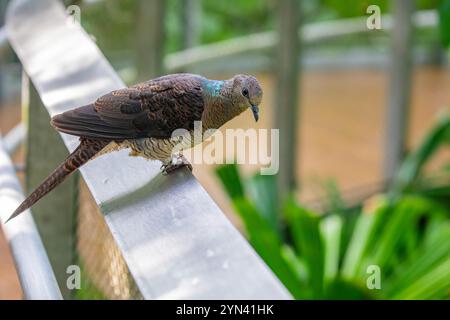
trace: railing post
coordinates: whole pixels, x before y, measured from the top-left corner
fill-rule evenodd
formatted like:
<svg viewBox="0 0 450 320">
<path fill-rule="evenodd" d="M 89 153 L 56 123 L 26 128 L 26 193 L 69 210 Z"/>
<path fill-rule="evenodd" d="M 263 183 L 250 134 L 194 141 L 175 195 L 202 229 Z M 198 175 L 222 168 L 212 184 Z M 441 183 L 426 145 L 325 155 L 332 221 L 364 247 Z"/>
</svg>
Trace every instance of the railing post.
<svg viewBox="0 0 450 320">
<path fill-rule="evenodd" d="M 78 174 L 74 174 L 65 181 L 61 186 L 57 188 L 33 207 L 33 214 L 43 242 L 63 296 L 66 300 L 72 298 L 72 293 L 67 287 L 66 282 L 67 276 L 66 271 L 68 266 L 75 263 L 75 254 L 76 238 L 75 234 L 77 189 L 78 183 Z M 29 101 L 28 108 L 28 132 L 26 146 L 26 189 L 28 193 L 38 186 L 42 181 L 68 155 L 67 150 L 58 134 L 49 124 L 50 118 L 35 89 L 28 80 L 29 86 L 22 89 L 28 91 Z M 27 95 L 26 91 L 23 96 Z"/>
<path fill-rule="evenodd" d="M 11 160 L 8 155 L 0 135 L 0 202 L 1 206 L 0 215 L 0 229 L 2 229 L 8 242 L 15 264 L 17 274 L 19 278 L 24 299 L 34 300 L 61 299 L 62 297 L 39 234 L 29 210 L 7 224 L 4 223 L 8 218 L 10 214 L 20 203 L 24 198 L 20 183 L 17 177 Z"/>
<path fill-rule="evenodd" d="M 0 0 L 0 27 L 1 29 L 4 25 L 4 19 L 7 2 L 7 0 Z M 0 73 L 0 106 L 3 101 L 4 97 L 4 88 L 3 81 L 4 83 L 3 75 L 4 74 Z M 4 64 L 5 64 L 5 57 L 1 54 L 2 48 L 1 49 L 2 44 L 0 42 L 0 70 L 2 69 Z"/>
<path fill-rule="evenodd" d="M 181 10 L 182 42 L 182 50 L 186 49 L 191 48 L 199 44 L 200 36 L 201 6 L 201 0 L 182 0 L 181 3 Z"/>
<path fill-rule="evenodd" d="M 389 68 L 389 82 L 387 108 L 385 115 L 385 121 L 384 160 L 383 167 L 384 180 L 388 183 L 390 182 L 404 156 L 408 127 L 408 123 L 411 87 L 412 79 L 412 53 L 413 31 L 412 17 L 414 10 L 414 1 L 406 0 L 396 0 L 394 6 L 393 11 L 393 20 L 394 24 L 391 34 L 391 56 Z"/>
<path fill-rule="evenodd" d="M 297 137 L 298 107 L 299 65 L 300 42 L 298 37 L 300 24 L 300 10 L 299 1 L 295 0 L 283 0 L 278 3 L 278 31 L 279 35 L 278 45 L 275 46 L 276 50 L 276 98 L 275 127 L 279 129 L 280 170 L 278 174 L 279 195 L 280 200 L 296 187 L 296 173 L 295 166 L 297 162 Z"/>
<path fill-rule="evenodd" d="M 139 81 L 143 81 L 163 74 L 164 38 L 165 40 L 164 22 L 166 1 L 162 0 L 139 0 L 136 22 L 137 59 L 136 63 L 137 69 L 137 76 Z"/>
</svg>

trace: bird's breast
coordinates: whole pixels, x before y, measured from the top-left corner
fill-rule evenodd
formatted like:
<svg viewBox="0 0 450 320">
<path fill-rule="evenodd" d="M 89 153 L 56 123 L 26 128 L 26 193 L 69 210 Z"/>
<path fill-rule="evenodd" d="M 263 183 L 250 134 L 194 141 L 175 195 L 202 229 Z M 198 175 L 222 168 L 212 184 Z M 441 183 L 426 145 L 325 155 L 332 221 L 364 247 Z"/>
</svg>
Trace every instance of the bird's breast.
<svg viewBox="0 0 450 320">
<path fill-rule="evenodd" d="M 189 132 L 189 133 L 182 136 L 175 137 L 171 138 L 162 139 L 156 138 L 144 138 L 132 140 L 129 140 L 122 142 L 122 146 L 131 148 L 132 151 L 131 155 L 136 156 L 141 156 L 148 159 L 155 160 L 159 160 L 164 161 L 172 157 L 173 154 L 176 154 L 183 150 L 188 149 L 194 146 L 193 132 Z M 195 141 L 197 144 L 202 141 Z"/>
</svg>

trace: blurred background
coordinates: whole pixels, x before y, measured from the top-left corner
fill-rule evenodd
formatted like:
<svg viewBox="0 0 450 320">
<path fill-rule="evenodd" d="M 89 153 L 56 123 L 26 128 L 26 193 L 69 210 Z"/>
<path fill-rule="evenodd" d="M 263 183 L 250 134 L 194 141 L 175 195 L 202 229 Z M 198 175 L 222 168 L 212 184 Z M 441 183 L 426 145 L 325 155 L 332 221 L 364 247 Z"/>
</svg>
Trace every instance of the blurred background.
<svg viewBox="0 0 450 320">
<path fill-rule="evenodd" d="M 125 82 L 129 85 L 167 73 L 194 72 L 215 79 L 227 79 L 237 72 L 254 74 L 262 84 L 264 95 L 259 121 L 256 126 L 249 111 L 229 122 L 224 128 L 280 128 L 280 172 L 275 176 L 261 176 L 256 165 L 194 165 L 194 174 L 231 221 L 238 227 L 295 298 L 344 298 L 447 299 L 450 293 L 450 109 L 449 43 L 450 39 L 450 0 L 391 1 L 339 0 L 282 1 L 266 0 L 81 0 L 64 2 L 69 14 L 79 14 L 80 22 Z M 21 94 L 21 65 L 5 42 L 0 42 L 0 133 L 5 136 L 22 121 Z M 19 299 L 22 295 L 7 244 L 0 233 L 0 299 Z M 132 289 L 115 295 L 107 280 L 91 276 L 95 294 L 86 291 L 77 298 L 135 298 Z M 79 231 L 77 244 L 87 270 L 99 269 L 99 262 L 89 262 L 93 254 L 83 255 L 83 242 L 92 245 Z M 370 288 L 367 282 L 368 266 L 379 266 L 382 275 L 381 288 Z M 12 154 L 19 174 L 24 180 L 25 147 L 20 147 Z M 95 211 L 86 199 L 91 195 L 81 193 L 80 210 Z M 7 0 L 0 0 L 0 28 L 3 24 Z"/>
</svg>

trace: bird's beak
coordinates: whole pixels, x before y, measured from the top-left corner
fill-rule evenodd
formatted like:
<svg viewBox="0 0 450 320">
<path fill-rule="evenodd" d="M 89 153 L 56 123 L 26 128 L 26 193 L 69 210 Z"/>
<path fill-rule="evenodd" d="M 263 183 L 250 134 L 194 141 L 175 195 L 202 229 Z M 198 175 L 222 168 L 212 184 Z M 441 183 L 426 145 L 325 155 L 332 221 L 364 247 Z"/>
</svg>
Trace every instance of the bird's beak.
<svg viewBox="0 0 450 320">
<path fill-rule="evenodd" d="M 251 105 L 251 109 L 254 116 L 255 122 L 257 122 L 259 118 L 259 107 L 255 105 Z"/>
</svg>

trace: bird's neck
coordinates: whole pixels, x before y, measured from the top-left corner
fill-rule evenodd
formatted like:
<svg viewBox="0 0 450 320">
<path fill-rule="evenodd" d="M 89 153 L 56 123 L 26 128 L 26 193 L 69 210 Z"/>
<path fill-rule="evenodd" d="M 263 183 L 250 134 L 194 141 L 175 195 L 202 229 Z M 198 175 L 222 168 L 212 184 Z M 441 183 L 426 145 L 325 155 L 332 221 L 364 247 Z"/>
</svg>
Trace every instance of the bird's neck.
<svg viewBox="0 0 450 320">
<path fill-rule="evenodd" d="M 211 129 L 217 129 L 230 120 L 239 114 L 233 106 L 232 92 L 233 84 L 233 80 L 213 80 L 205 79 L 202 84 L 203 88 L 203 93 L 205 104 L 202 120 L 202 125 L 204 130 Z"/>
</svg>

